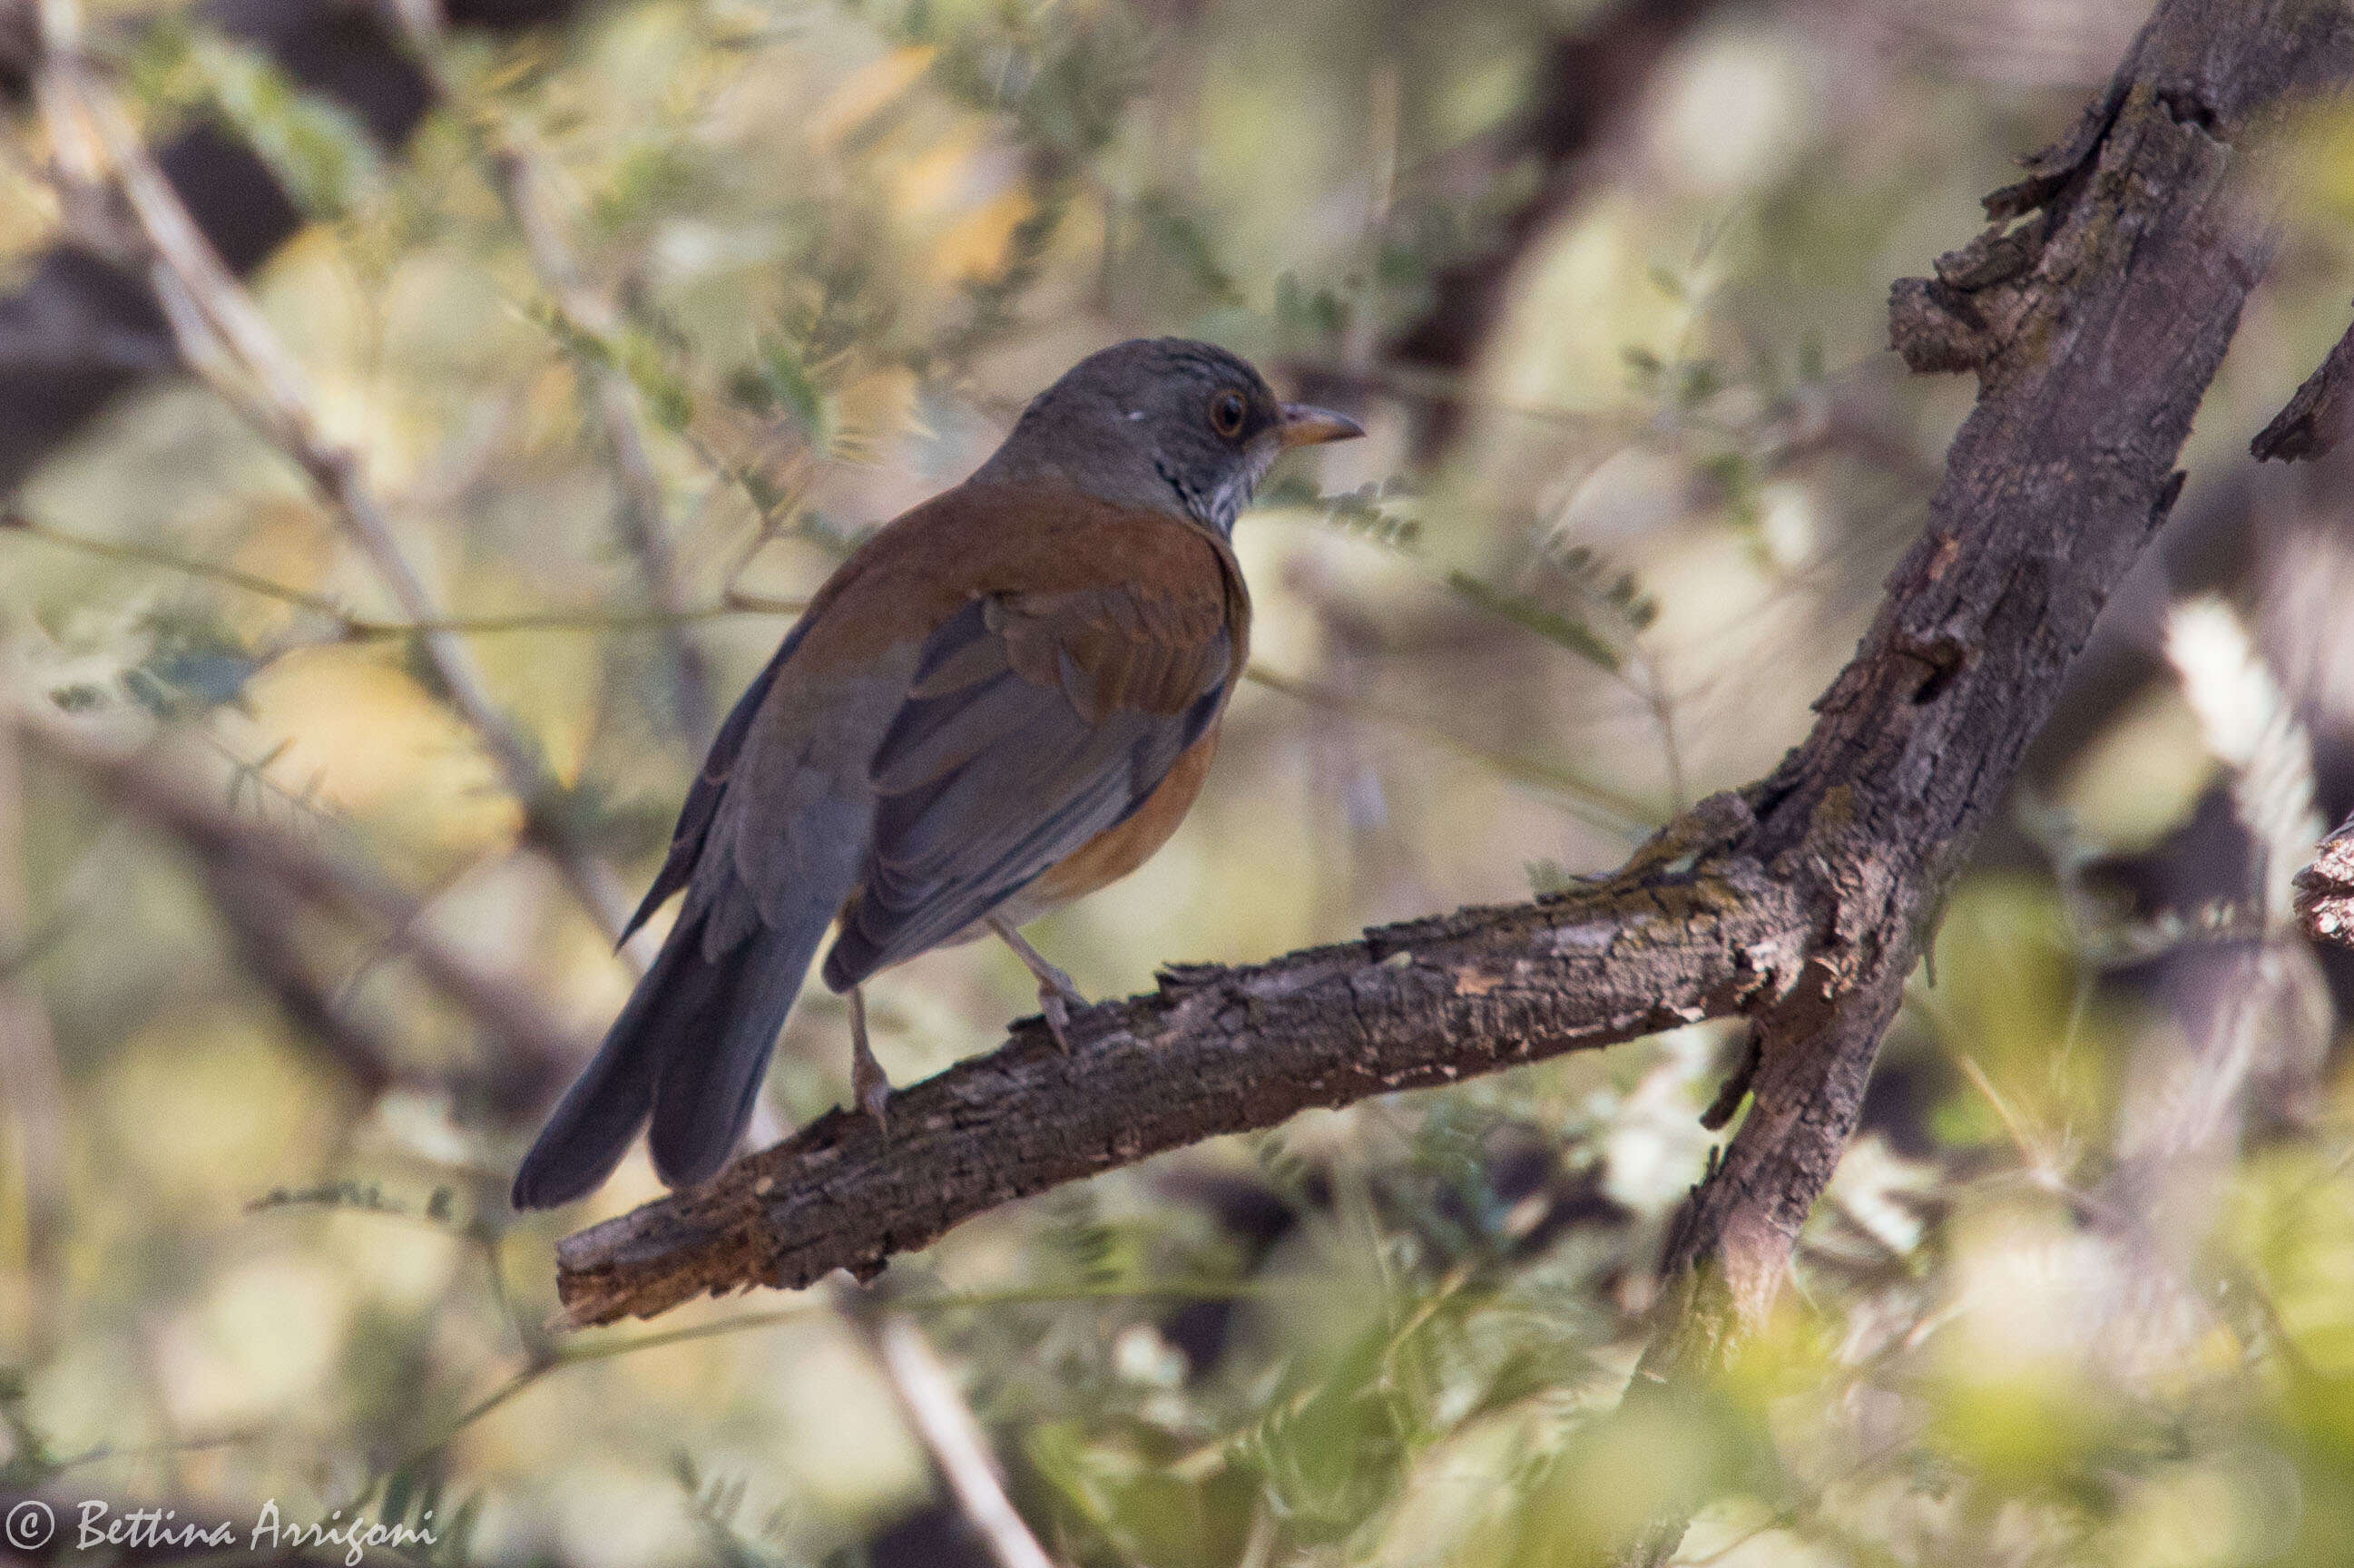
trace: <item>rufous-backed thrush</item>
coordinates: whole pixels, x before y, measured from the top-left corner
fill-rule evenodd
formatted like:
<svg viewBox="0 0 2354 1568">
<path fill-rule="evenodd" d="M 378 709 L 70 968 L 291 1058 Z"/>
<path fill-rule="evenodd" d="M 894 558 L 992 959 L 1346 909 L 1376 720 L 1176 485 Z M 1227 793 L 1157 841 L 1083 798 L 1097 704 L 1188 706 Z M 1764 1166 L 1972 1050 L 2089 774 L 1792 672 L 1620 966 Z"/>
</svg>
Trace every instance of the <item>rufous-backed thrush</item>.
<svg viewBox="0 0 2354 1568">
<path fill-rule="evenodd" d="M 884 526 L 836 570 L 729 715 L 684 807 L 668 856 L 630 929 L 683 888 L 685 901 L 659 955 L 522 1164 L 512 1194 L 517 1208 L 553 1207 L 597 1188 L 647 1122 L 655 1170 L 673 1188 L 705 1181 L 725 1163 L 748 1126 L 773 1046 L 822 937 L 841 920 L 822 974 L 850 999 L 855 1098 L 879 1118 L 888 1086 L 865 1040 L 861 981 L 926 950 L 995 930 L 1039 979 L 1042 1009 L 1059 1041 L 1076 990 L 1017 935 L 1019 925 L 1130 873 L 1169 839 L 1199 791 L 1246 657 L 1251 604 L 1229 537 L 1238 514 L 1284 449 L 1363 434 L 1341 414 L 1279 402 L 1252 366 L 1208 344 L 1165 339 L 1127 342 L 1087 357 L 1032 402 L 1001 448 L 965 482 Z"/>
</svg>

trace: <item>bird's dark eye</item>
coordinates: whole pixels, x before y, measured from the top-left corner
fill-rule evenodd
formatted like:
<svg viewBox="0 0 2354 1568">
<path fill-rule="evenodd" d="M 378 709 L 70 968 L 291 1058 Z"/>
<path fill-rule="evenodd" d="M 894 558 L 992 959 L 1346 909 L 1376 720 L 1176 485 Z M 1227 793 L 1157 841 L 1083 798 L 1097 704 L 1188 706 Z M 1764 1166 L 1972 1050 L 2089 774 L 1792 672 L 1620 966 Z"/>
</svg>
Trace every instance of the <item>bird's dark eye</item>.
<svg viewBox="0 0 2354 1568">
<path fill-rule="evenodd" d="M 1231 439 L 1238 435 L 1243 428 L 1246 408 L 1244 397 L 1236 391 L 1230 389 L 1216 393 L 1211 400 L 1209 409 L 1210 421 L 1214 430 L 1222 437 Z"/>
</svg>

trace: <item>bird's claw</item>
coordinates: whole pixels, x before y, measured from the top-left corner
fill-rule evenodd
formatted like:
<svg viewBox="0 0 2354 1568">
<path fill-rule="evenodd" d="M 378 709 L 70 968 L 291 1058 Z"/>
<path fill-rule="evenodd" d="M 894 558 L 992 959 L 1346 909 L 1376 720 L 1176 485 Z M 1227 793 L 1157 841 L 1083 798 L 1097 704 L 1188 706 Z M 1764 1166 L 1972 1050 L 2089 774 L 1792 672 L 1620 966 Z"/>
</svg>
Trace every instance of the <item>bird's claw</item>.
<svg viewBox="0 0 2354 1568">
<path fill-rule="evenodd" d="M 1066 1054 L 1072 1050 L 1067 1032 L 1071 1009 L 1084 1010 L 1091 1004 L 1066 973 L 1040 955 L 1005 917 L 992 914 L 987 921 L 1036 979 L 1042 1016 L 1058 1047 Z"/>
<path fill-rule="evenodd" d="M 1058 990 L 1050 983 L 1042 982 L 1038 993 L 1042 1014 L 1057 1046 L 1066 1055 L 1071 1050 L 1068 1031 L 1070 1001 L 1075 997 L 1082 1008 L 1087 1004 L 1075 991 L 1067 993 Z"/>
<path fill-rule="evenodd" d="M 892 1090 L 890 1081 L 871 1054 L 863 1054 L 854 1061 L 853 1096 L 860 1109 L 872 1118 L 880 1131 L 888 1132 L 886 1107 Z"/>
</svg>

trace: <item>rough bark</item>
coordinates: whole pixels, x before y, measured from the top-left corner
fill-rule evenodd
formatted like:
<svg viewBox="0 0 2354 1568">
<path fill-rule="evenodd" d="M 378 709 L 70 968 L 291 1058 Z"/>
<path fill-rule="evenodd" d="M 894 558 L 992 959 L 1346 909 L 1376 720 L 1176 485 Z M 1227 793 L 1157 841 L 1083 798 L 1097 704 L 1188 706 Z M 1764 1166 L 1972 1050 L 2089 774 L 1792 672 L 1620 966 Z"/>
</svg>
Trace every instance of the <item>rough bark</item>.
<svg viewBox="0 0 2354 1568">
<path fill-rule="evenodd" d="M 2182 482 L 2172 465 L 2271 243 L 2225 193 L 2232 143 L 2257 111 L 2291 92 L 2343 84 L 2354 58 L 2354 26 L 2338 5 L 2168 0 L 2075 132 L 1986 204 L 1998 227 L 1893 293 L 1894 344 L 1916 368 L 1976 370 L 1981 400 L 1956 439 L 1925 535 L 1893 576 L 1875 626 L 1822 700 L 1816 729 L 1771 777 L 1684 818 L 1616 875 L 1524 906 L 1465 911 L 1247 968 L 1177 969 L 1157 995 L 1101 1005 L 1077 1016 L 1068 1057 L 1029 1025 L 1001 1050 L 893 1097 L 888 1133 L 838 1111 L 714 1181 L 567 1239 L 559 1249 L 559 1288 L 573 1323 L 600 1323 L 757 1284 L 795 1287 L 839 1266 L 864 1276 L 981 1209 L 1204 1137 L 1272 1125 L 1302 1108 L 1442 1082 L 1702 1017 L 1746 1013 L 1759 1033 L 1751 1112 L 1683 1216 L 1665 1264 L 1673 1304 L 1644 1366 L 1649 1383 L 1702 1361 L 1769 1306 L 1798 1229 L 1852 1131 L 1872 1060 L 1946 889 L 2004 792 L 2105 601 L 2166 515 Z"/>
<path fill-rule="evenodd" d="M 708 1184 L 570 1238 L 562 1245 L 564 1302 L 577 1324 L 653 1314 L 697 1295 L 758 1283 L 802 1287 L 840 1267 L 870 1277 L 891 1254 L 926 1245 L 960 1220 L 1013 1199 L 1217 1134 L 1274 1125 L 1301 1109 L 1446 1082 L 1747 1008 L 1796 980 L 1804 914 L 1752 863 L 1699 856 L 1669 842 L 1618 878 L 1529 906 L 1479 910 L 1372 931 L 1356 942 L 1299 952 L 1251 969 L 1187 968 L 1166 972 L 1159 995 L 1099 1005 L 1074 1016 L 1067 1056 L 1034 1023 L 1005 1047 L 893 1096 L 885 1131 L 862 1116 L 837 1110 Z M 1700 818 L 1738 832 L 1747 811 L 1724 796 Z"/>
<path fill-rule="evenodd" d="M 1888 599 L 1860 655 L 1822 699 L 1817 728 L 1765 788 L 1792 791 L 1761 816 L 1760 851 L 1784 842 L 1809 859 L 1827 828 L 1832 899 L 1856 940 L 1828 959 L 1847 975 L 1823 987 L 1819 1025 L 1805 1016 L 1812 988 L 1768 1021 L 1751 1115 L 1692 1198 L 1664 1257 L 1661 1318 L 1628 1396 L 1634 1404 L 1671 1397 L 1769 1307 L 1800 1227 L 1853 1129 L 1870 1066 L 1946 888 L 2048 713 L 2101 608 L 2170 507 L 2185 477 L 2171 467 L 2274 241 L 2228 185 L 2236 143 L 2262 113 L 2298 93 L 2343 90 L 2354 74 L 2354 15 L 2334 0 L 2162 0 L 2107 88 L 2066 141 L 2027 161 L 2028 178 L 1986 199 L 1995 228 L 1892 292 L 1892 342 L 1915 369 L 1975 369 L 1981 397 L 1954 442 L 1924 537 L 1891 579 Z M 1658 1520 L 1628 1561 L 1656 1565 L 1673 1554 L 1690 1511 Z M 1908 699 L 1901 662 L 1916 662 Z"/>
<path fill-rule="evenodd" d="M 2319 843 L 2313 862 L 2296 877 L 2296 907 L 2302 925 L 2312 936 L 2338 946 L 2354 948 L 2354 817 L 2349 817 Z"/>
</svg>

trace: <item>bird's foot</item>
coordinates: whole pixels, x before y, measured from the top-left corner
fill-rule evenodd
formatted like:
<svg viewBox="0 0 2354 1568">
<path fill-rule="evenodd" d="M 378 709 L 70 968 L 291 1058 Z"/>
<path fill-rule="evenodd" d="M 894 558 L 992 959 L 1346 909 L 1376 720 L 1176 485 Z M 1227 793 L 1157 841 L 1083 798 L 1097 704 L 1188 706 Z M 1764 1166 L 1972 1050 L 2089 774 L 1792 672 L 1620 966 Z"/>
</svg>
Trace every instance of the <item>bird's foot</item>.
<svg viewBox="0 0 2354 1568">
<path fill-rule="evenodd" d="M 1074 991 L 1060 990 L 1042 980 L 1038 993 L 1042 1014 L 1059 1049 L 1067 1055 L 1071 1049 L 1068 1034 L 1069 1007 L 1074 1001 L 1082 1008 L 1087 1005 L 1086 1000 Z"/>
<path fill-rule="evenodd" d="M 860 1108 L 874 1120 L 879 1129 L 888 1132 L 886 1107 L 893 1086 L 871 1054 L 862 1054 L 854 1059 L 853 1094 Z"/>
<path fill-rule="evenodd" d="M 852 1031 L 853 1054 L 853 1097 L 859 1107 L 875 1121 L 879 1130 L 888 1133 L 886 1106 L 893 1086 L 872 1052 L 868 1039 L 862 990 L 853 987 L 847 998 Z"/>
<path fill-rule="evenodd" d="M 1066 1054 L 1071 1049 L 1067 1032 L 1070 1011 L 1075 1008 L 1083 1010 L 1092 1005 L 1066 973 L 1041 956 L 1005 918 L 993 915 L 988 918 L 991 927 L 1024 964 L 1037 980 L 1041 1012 L 1058 1047 Z"/>
</svg>

